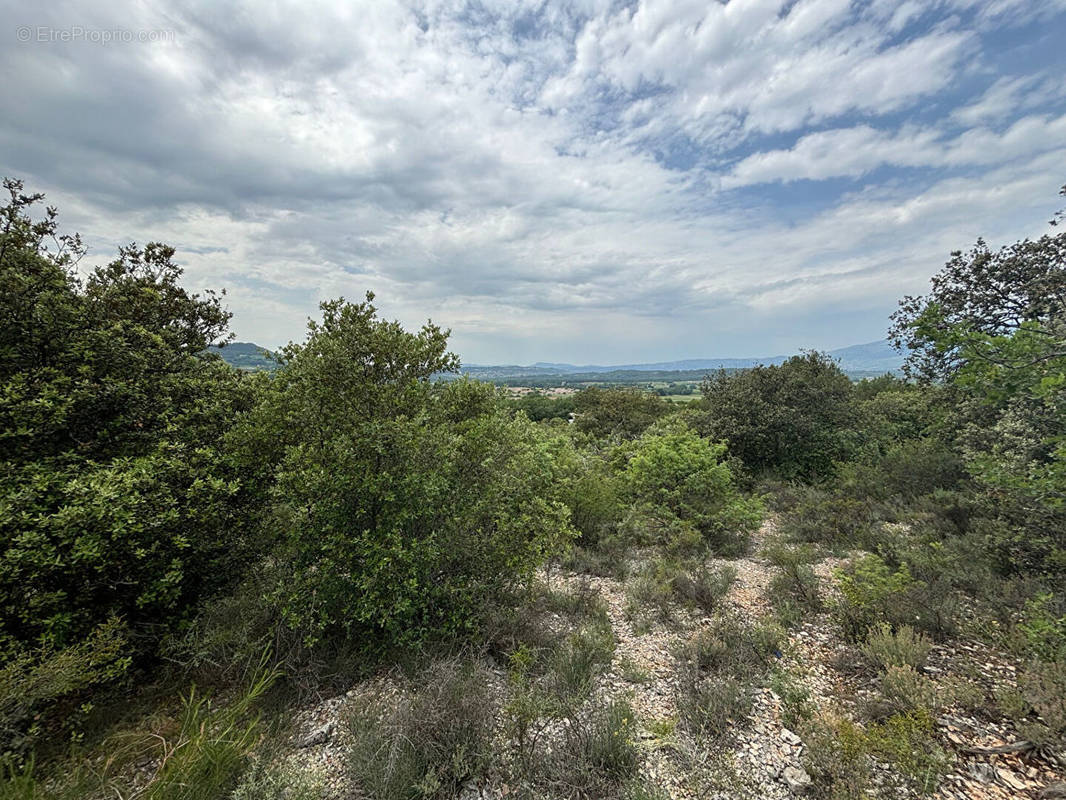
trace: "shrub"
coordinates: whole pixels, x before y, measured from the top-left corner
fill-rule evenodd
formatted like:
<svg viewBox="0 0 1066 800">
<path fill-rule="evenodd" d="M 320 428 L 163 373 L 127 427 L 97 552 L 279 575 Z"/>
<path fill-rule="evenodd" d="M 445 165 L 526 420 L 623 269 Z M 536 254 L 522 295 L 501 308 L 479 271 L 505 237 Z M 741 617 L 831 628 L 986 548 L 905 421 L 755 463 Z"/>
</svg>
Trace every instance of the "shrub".
<svg viewBox="0 0 1066 800">
<path fill-rule="evenodd" d="M 446 660 L 435 664 L 416 680 L 404 683 L 393 696 L 383 692 L 363 697 L 352 713 L 348 723 L 354 740 L 349 757 L 349 768 L 361 789 L 377 800 L 409 800 L 456 792 L 465 780 L 482 775 L 492 760 L 491 742 L 495 713 L 487 671 L 475 664 Z"/>
<path fill-rule="evenodd" d="M 778 651 L 782 634 L 778 629 L 764 626 L 746 626 L 736 616 L 720 618 L 711 626 L 702 630 L 682 646 L 677 654 L 677 669 L 678 679 L 677 704 L 682 721 L 692 730 L 706 735 L 721 736 L 745 717 L 751 702 L 753 683 L 768 671 Z"/>
<path fill-rule="evenodd" d="M 21 182 L 4 180 L 10 198 L 0 213 L 5 218 L 0 250 L 0 468 L 0 657 L 15 656 L 21 649 L 45 646 L 55 652 L 77 646 L 113 616 L 124 620 L 139 654 L 153 651 L 159 637 L 183 622 L 201 599 L 238 578 L 257 544 L 254 527 L 259 495 L 254 472 L 236 468 L 224 435 L 253 402 L 254 385 L 205 349 L 225 337 L 230 316 L 216 294 L 195 295 L 182 288 L 173 248 L 157 243 L 120 248 L 118 258 L 106 266 L 79 271 L 76 260 L 85 253 L 78 238 L 58 235 L 54 209 L 37 223 L 29 215 L 42 195 L 23 195 Z M 48 252 L 47 241 L 60 242 L 60 250 Z"/>
<path fill-rule="evenodd" d="M 868 704 L 867 710 L 874 718 L 883 718 L 898 714 L 905 714 L 919 710 L 927 712 L 936 711 L 941 704 L 942 697 L 935 682 L 919 673 L 912 666 L 889 666 L 879 679 L 880 694 L 877 699 Z"/>
<path fill-rule="evenodd" d="M 552 652 L 543 684 L 553 700 L 557 715 L 562 716 L 585 700 L 591 692 L 596 675 L 611 663 L 615 647 L 615 639 L 609 620 L 603 619 L 581 628 L 568 636 L 562 645 Z"/>
<path fill-rule="evenodd" d="M 812 478 L 832 474 L 834 462 L 844 460 L 853 447 L 854 434 L 851 429 L 854 415 L 851 403 L 852 385 L 846 375 L 829 359 L 816 352 L 790 358 L 783 364 L 733 372 L 721 371 L 709 377 L 702 385 L 704 415 L 699 425 L 701 432 L 713 439 L 728 441 L 730 452 L 740 458 L 751 472 L 757 475 L 770 473 L 786 478 Z"/>
<path fill-rule="evenodd" d="M 718 607 L 721 601 L 729 591 L 736 578 L 736 570 L 730 565 L 710 567 L 703 563 L 691 564 L 669 557 L 654 560 L 644 565 L 640 570 L 626 585 L 626 614 L 631 619 L 646 619 L 650 611 L 665 622 L 673 619 L 672 607 L 674 603 L 697 608 L 709 613 Z"/>
<path fill-rule="evenodd" d="M 678 702 L 678 709 L 682 720 L 691 733 L 712 738 L 721 738 L 744 723 L 753 698 L 753 688 L 749 680 L 729 675 L 714 675 L 703 677 L 691 673 L 682 679 Z"/>
<path fill-rule="evenodd" d="M 582 390 L 574 396 L 575 416 L 575 427 L 578 431 L 600 438 L 612 437 L 630 439 L 638 437 L 651 425 L 672 411 L 670 405 L 656 395 L 638 389 L 624 388 L 604 388 L 593 387 Z"/>
<path fill-rule="evenodd" d="M 285 766 L 269 763 L 262 758 L 256 758 L 228 799 L 231 800 L 319 800 L 325 796 L 325 792 L 321 785 L 314 778 Z"/>
<path fill-rule="evenodd" d="M 800 501 L 783 515 L 779 530 L 786 539 L 795 542 L 807 542 L 821 544 L 834 549 L 862 547 L 868 542 L 875 517 L 868 503 L 857 499 L 811 488 L 802 493 Z"/>
<path fill-rule="evenodd" d="M 834 609 L 846 638 L 855 642 L 863 641 L 871 628 L 884 621 L 896 626 L 908 624 L 937 636 L 943 636 L 954 629 L 955 608 L 958 602 L 949 584 L 937 582 L 932 585 L 914 578 L 906 561 L 893 569 L 879 555 L 871 554 L 858 559 L 846 570 L 837 573 L 842 597 Z"/>
<path fill-rule="evenodd" d="M 113 619 L 99 627 L 84 641 L 57 652 L 48 647 L 34 651 L 23 651 L 0 667 L 0 752 L 12 749 L 21 751 L 31 745 L 39 731 L 39 722 L 29 725 L 34 712 L 50 706 L 63 697 L 112 680 L 125 673 L 130 663 L 125 627 Z"/>
<path fill-rule="evenodd" d="M 904 625 L 893 631 L 890 625 L 883 623 L 871 630 L 861 650 L 867 660 L 875 667 L 883 670 L 892 667 L 901 667 L 908 666 L 917 670 L 923 666 L 932 646 L 926 637 L 915 632 L 911 627 Z"/>
<path fill-rule="evenodd" d="M 524 744 L 527 750 L 520 759 L 523 780 L 533 785 L 538 791 L 533 795 L 566 798 L 616 797 L 632 786 L 639 766 L 639 752 L 636 744 L 637 726 L 635 716 L 627 700 L 615 699 L 605 705 L 585 713 L 571 715 L 562 729 L 558 740 L 549 744 L 540 738 L 526 740 Z"/>
<path fill-rule="evenodd" d="M 781 599 L 788 599 L 807 611 L 815 613 L 821 610 L 823 605 L 821 597 L 819 581 L 813 570 L 810 562 L 816 559 L 816 552 L 811 545 L 787 545 L 778 543 L 767 548 L 764 555 L 780 571 L 773 578 L 770 589 L 772 601 L 776 606 Z"/>
<path fill-rule="evenodd" d="M 629 493 L 636 501 L 653 507 L 661 513 L 691 525 L 700 532 L 709 544 L 724 553 L 737 553 L 741 545 L 740 535 L 756 527 L 763 513 L 758 499 L 741 497 L 734 485 L 728 467 L 721 462 L 726 446 L 707 442 L 679 420 L 648 429 L 637 443 L 624 469 L 623 478 Z"/>
<path fill-rule="evenodd" d="M 934 793 L 951 762 L 948 756 L 935 742 L 933 718 L 929 710 L 924 708 L 915 708 L 909 711 L 895 714 L 882 723 L 872 726 L 867 733 L 867 741 L 872 752 L 892 762 L 915 790 L 924 794 Z"/>
<path fill-rule="evenodd" d="M 284 362 L 248 423 L 250 445 L 275 468 L 276 525 L 284 541 L 279 557 L 292 565 L 292 574 L 276 598 L 289 624 L 312 641 L 329 632 L 380 638 L 387 644 L 471 631 L 481 620 L 485 610 L 527 579 L 542 561 L 562 551 L 573 534 L 560 493 L 564 464 L 572 459 L 568 438 L 498 408 L 494 387 L 461 379 L 435 388 L 429 381 L 434 372 L 455 368 L 455 357 L 445 351 L 447 333 L 431 325 L 415 334 L 377 318 L 370 294 L 364 304 L 322 303 L 323 323 L 310 322 L 307 343 L 285 348 Z"/>
<path fill-rule="evenodd" d="M 801 735 L 805 748 L 803 763 L 820 795 L 831 800 L 860 800 L 865 797 L 871 776 L 867 741 L 863 731 L 848 719 L 829 717 L 819 717 L 802 728 Z"/>
<path fill-rule="evenodd" d="M 1027 719 L 1022 726 L 1022 737 L 1040 746 L 1050 748 L 1059 747 L 1066 737 L 1066 661 L 1044 662 L 1034 661 L 1029 664 L 1019 677 L 1018 686 L 1027 705 L 1037 715 L 1037 719 Z"/>
<path fill-rule="evenodd" d="M 883 451 L 863 460 L 850 463 L 841 469 L 841 484 L 850 495 L 884 501 L 891 499 L 911 500 L 939 489 L 949 490 L 957 486 L 966 477 L 961 458 L 943 441 L 929 437 L 890 443 Z"/>
</svg>

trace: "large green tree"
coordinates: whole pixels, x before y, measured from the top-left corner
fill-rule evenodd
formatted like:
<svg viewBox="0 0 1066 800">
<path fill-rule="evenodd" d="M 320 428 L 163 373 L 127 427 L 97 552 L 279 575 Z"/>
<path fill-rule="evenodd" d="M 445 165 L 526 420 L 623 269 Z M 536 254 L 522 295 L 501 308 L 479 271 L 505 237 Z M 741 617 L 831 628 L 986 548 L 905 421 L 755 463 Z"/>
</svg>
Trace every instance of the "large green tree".
<svg viewBox="0 0 1066 800">
<path fill-rule="evenodd" d="M 952 389 L 959 420 L 959 438 L 968 470 L 983 487 L 987 513 L 995 522 L 990 536 L 1003 555 L 1003 567 L 1066 573 L 1066 233 L 1051 232 L 1034 240 L 1025 239 L 994 251 L 981 241 L 968 253 L 956 252 L 932 281 L 930 293 L 922 297 L 905 297 L 894 317 L 893 339 L 912 350 L 907 366 L 918 377 L 946 382 Z"/>
<path fill-rule="evenodd" d="M 77 266 L 83 251 L 78 238 L 59 235 L 54 208 L 35 221 L 33 213 L 42 196 L 24 194 L 19 181 L 4 182 L 9 198 L 0 213 L 0 501 L 0 653 L 38 645 L 51 649 L 71 646 L 113 617 L 123 620 L 140 646 L 150 649 L 156 638 L 216 587 L 228 584 L 242 563 L 249 526 L 249 495 L 219 443 L 235 416 L 251 403 L 248 387 L 238 374 L 204 349 L 224 337 L 229 317 L 216 294 L 195 295 L 182 288 L 173 249 L 159 244 L 124 247 L 113 262 L 80 275 Z"/>
<path fill-rule="evenodd" d="M 381 636 L 388 641 L 408 641 L 475 626 L 485 605 L 521 580 L 571 536 L 566 506 L 557 499 L 560 467 L 555 451 L 564 443 L 521 415 L 511 416 L 497 400 L 493 386 L 462 380 L 436 386 L 431 380 L 434 373 L 456 370 L 458 359 L 447 351 L 447 332 L 429 323 L 416 333 L 378 317 L 370 293 L 363 304 L 336 300 L 322 304 L 322 322 L 311 321 L 306 342 L 284 348 L 281 366 L 250 423 L 247 436 L 250 455 L 274 464 L 275 519 L 283 542 L 280 559 L 291 567 L 291 578 L 279 589 L 278 602 L 291 625 L 313 639 L 328 633 Z"/>
<path fill-rule="evenodd" d="M 700 432 L 713 439 L 727 441 L 730 451 L 754 474 L 771 473 L 788 478 L 814 478 L 831 473 L 835 461 L 845 458 L 854 445 L 852 390 L 850 381 L 834 362 L 820 354 L 812 352 L 790 358 L 781 365 L 762 366 L 740 371 L 720 371 L 708 377 L 702 384 L 703 406 L 695 416 Z"/>
</svg>

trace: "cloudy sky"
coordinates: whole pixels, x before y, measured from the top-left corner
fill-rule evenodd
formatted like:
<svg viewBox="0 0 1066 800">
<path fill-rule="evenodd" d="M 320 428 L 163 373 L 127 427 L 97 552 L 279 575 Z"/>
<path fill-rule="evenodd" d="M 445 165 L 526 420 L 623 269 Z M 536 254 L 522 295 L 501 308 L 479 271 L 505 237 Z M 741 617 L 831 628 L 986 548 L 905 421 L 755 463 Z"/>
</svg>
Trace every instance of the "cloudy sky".
<svg viewBox="0 0 1066 800">
<path fill-rule="evenodd" d="M 227 288 L 236 337 L 269 346 L 300 338 L 320 299 L 375 290 L 382 313 L 414 326 L 428 318 L 453 330 L 452 346 L 469 363 L 526 363 L 537 360 L 609 363 L 711 356 L 754 356 L 879 340 L 899 296 L 920 291 L 949 253 L 983 235 L 996 244 L 1044 231 L 1066 174 L 1066 0 L 568 0 L 384 2 L 51 2 L 47 6 L 1 0 L 5 30 L 0 35 L 0 171 L 44 192 L 91 245 L 90 262 L 106 262 L 120 242 L 162 240 L 177 246 L 190 286 Z"/>
</svg>

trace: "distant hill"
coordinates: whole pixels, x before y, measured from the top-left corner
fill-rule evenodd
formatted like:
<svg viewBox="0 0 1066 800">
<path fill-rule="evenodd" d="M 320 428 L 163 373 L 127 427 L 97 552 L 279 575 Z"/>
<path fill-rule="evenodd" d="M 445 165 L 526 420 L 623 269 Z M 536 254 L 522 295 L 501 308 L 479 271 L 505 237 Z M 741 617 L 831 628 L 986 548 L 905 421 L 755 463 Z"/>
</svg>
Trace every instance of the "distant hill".
<svg viewBox="0 0 1066 800">
<path fill-rule="evenodd" d="M 576 365 L 567 363 L 539 362 L 529 365 L 484 365 L 470 364 L 462 366 L 462 373 L 483 380 L 512 382 L 521 378 L 543 380 L 557 377 L 576 382 L 603 381 L 630 382 L 636 378 L 668 380 L 697 380 L 708 372 L 720 369 L 734 370 L 783 363 L 789 356 L 779 355 L 762 358 L 711 358 L 619 365 Z M 828 350 L 828 355 L 838 361 L 842 370 L 853 378 L 869 377 L 887 373 L 900 373 L 904 358 L 886 340 Z M 247 370 L 272 370 L 277 368 L 269 350 L 250 342 L 233 342 L 220 347 L 210 348 L 235 367 Z"/>
<path fill-rule="evenodd" d="M 589 375 L 643 372 L 652 373 L 704 373 L 720 369 L 745 369 L 760 365 L 771 365 L 783 363 L 790 356 L 779 355 L 759 358 L 709 358 L 620 365 L 578 365 L 566 363 L 538 362 L 528 366 L 510 365 L 506 366 L 464 365 L 463 373 L 489 381 L 524 376 L 541 378 L 552 376 L 566 376 L 572 378 L 579 375 L 587 381 Z M 828 350 L 828 355 L 839 362 L 841 369 L 852 377 L 865 377 L 901 371 L 904 359 L 886 340 Z"/>
<path fill-rule="evenodd" d="M 209 351 L 216 352 L 228 363 L 236 368 L 250 371 L 265 370 L 272 370 L 276 368 L 276 363 L 271 359 L 272 353 L 268 350 L 250 342 L 231 342 L 220 347 L 213 345 L 209 347 Z"/>
</svg>

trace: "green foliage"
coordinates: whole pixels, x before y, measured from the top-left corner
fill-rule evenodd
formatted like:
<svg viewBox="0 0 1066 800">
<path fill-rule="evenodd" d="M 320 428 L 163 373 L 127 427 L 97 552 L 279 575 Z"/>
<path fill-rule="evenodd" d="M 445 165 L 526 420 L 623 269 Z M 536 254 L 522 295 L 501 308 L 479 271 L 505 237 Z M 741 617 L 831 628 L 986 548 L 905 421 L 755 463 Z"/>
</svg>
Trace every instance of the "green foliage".
<svg viewBox="0 0 1066 800">
<path fill-rule="evenodd" d="M 845 571 L 838 571 L 837 575 L 842 597 L 834 610 L 846 638 L 855 642 L 862 642 L 874 626 L 884 621 L 894 626 L 907 624 L 936 636 L 943 636 L 954 630 L 955 597 L 949 586 L 939 583 L 931 585 L 914 577 L 907 563 L 902 561 L 894 570 L 880 555 L 870 554 L 856 560 Z"/>
<path fill-rule="evenodd" d="M 945 699 L 934 681 L 918 672 L 910 665 L 896 666 L 889 666 L 879 677 L 879 696 L 868 704 L 867 711 L 871 716 L 882 719 L 896 714 L 908 714 L 915 711 L 923 711 L 930 714 L 936 712 Z"/>
<path fill-rule="evenodd" d="M 1061 601 L 1052 593 L 1046 592 L 1029 599 L 1026 603 L 1018 627 L 1019 631 L 1023 634 L 1028 652 L 1043 661 L 1066 660 L 1066 614 L 1060 614 L 1053 609 L 1057 603 L 1061 606 Z"/>
<path fill-rule="evenodd" d="M 655 616 L 664 621 L 671 621 L 673 617 L 673 604 L 677 603 L 690 608 L 697 608 L 706 613 L 716 610 L 736 579 L 736 571 L 731 565 L 724 565 L 712 568 L 701 561 L 695 563 L 664 556 L 647 562 L 626 584 L 626 614 L 632 619 L 646 619 L 650 616 Z"/>
<path fill-rule="evenodd" d="M 229 800 L 320 800 L 327 795 L 316 780 L 290 768 L 268 763 L 261 758 L 256 758 L 230 796 Z"/>
<path fill-rule="evenodd" d="M 702 387 L 704 412 L 699 426 L 701 433 L 713 439 L 727 441 L 732 454 L 740 458 L 749 470 L 756 474 L 770 473 L 786 478 L 813 478 L 833 474 L 833 463 L 844 459 L 855 444 L 851 428 L 854 412 L 850 401 L 852 390 L 850 381 L 837 365 L 823 355 L 813 352 L 791 358 L 783 364 L 734 372 L 720 371 L 706 380 Z"/>
<path fill-rule="evenodd" d="M 365 304 L 322 303 L 323 322 L 310 322 L 307 342 L 283 350 L 284 363 L 250 421 L 249 450 L 259 457 L 269 455 L 274 465 L 277 526 L 284 542 L 281 556 L 293 571 L 278 600 L 290 625 L 312 641 L 327 633 L 379 632 L 387 641 L 411 641 L 474 627 L 484 607 L 530 576 L 535 567 L 562 549 L 572 534 L 566 507 L 560 499 L 561 457 L 570 444 L 519 415 L 513 418 L 498 406 L 493 387 L 461 379 L 435 388 L 428 382 L 432 373 L 455 368 L 455 357 L 446 352 L 446 332 L 428 324 L 418 333 L 405 332 L 398 323 L 379 320 L 369 294 Z"/>
<path fill-rule="evenodd" d="M 637 501 L 694 528 L 713 546 L 723 552 L 734 554 L 740 549 L 739 535 L 757 527 L 763 509 L 757 499 L 742 497 L 734 485 L 730 469 L 720 460 L 726 451 L 724 445 L 710 443 L 679 421 L 651 428 L 636 442 L 624 470 L 623 479 L 630 495 Z"/>
<path fill-rule="evenodd" d="M 593 387 L 583 390 L 574 396 L 575 424 L 577 430 L 597 438 L 612 438 L 632 439 L 637 437 L 653 423 L 670 413 L 672 406 L 657 395 L 637 389 L 623 388 L 601 388 Z"/>
<path fill-rule="evenodd" d="M 491 745 L 495 708 L 485 669 L 476 664 L 447 660 L 436 663 L 416 680 L 406 683 L 395 693 L 370 694 L 359 701 L 348 720 L 353 740 L 348 767 L 357 784 L 368 796 L 377 800 L 407 800 L 453 795 L 466 780 L 480 776 L 490 766 L 493 756 Z"/>
<path fill-rule="evenodd" d="M 895 714 L 883 722 L 870 727 L 866 735 L 868 746 L 873 753 L 892 762 L 916 792 L 931 794 L 936 791 L 942 778 L 950 769 L 951 759 L 935 742 L 933 716 L 926 708 L 916 708 L 909 711 Z"/>
<path fill-rule="evenodd" d="M 1057 233 L 991 250 L 981 239 L 968 254 L 957 251 L 934 278 L 929 296 L 904 298 L 894 318 L 893 337 L 913 350 L 907 367 L 922 378 L 948 380 L 957 395 L 965 466 L 984 491 L 987 514 L 1002 524 L 990 527 L 992 542 L 1006 566 L 1060 576 L 1066 568 L 1066 444 L 1061 423 L 1066 409 L 1066 233 Z"/>
<path fill-rule="evenodd" d="M 860 800 L 865 797 L 871 779 L 870 762 L 866 739 L 863 731 L 850 720 L 830 717 L 819 717 L 802 728 L 801 735 L 805 746 L 804 765 L 811 777 L 819 796 L 831 800 Z"/>
<path fill-rule="evenodd" d="M 770 588 L 771 601 L 777 606 L 784 600 L 789 601 L 806 612 L 815 613 L 819 612 L 823 606 L 820 589 L 820 583 L 811 565 L 816 558 L 816 551 L 810 544 L 790 545 L 778 542 L 770 545 L 763 554 L 779 571 L 773 578 Z"/>
<path fill-rule="evenodd" d="M 753 697 L 752 691 L 754 684 L 767 674 L 778 654 L 784 633 L 777 628 L 763 625 L 748 626 L 735 616 L 725 616 L 703 629 L 681 647 L 677 655 L 678 689 L 676 701 L 681 720 L 691 732 L 720 739 L 744 722 Z"/>
<path fill-rule="evenodd" d="M 795 504 L 781 517 L 780 530 L 785 538 L 794 542 L 805 542 L 821 544 L 834 549 L 859 547 L 869 541 L 874 519 L 869 503 L 847 495 L 810 487 L 796 490 Z"/>
<path fill-rule="evenodd" d="M 144 795 L 149 800 L 201 800 L 212 797 L 223 797 L 234 787 L 259 737 L 259 716 L 252 713 L 256 704 L 279 676 L 275 671 L 262 669 L 253 677 L 248 687 L 235 702 L 221 707 L 214 706 L 207 696 L 198 695 L 194 688 L 185 699 L 177 736 L 161 742 L 160 767 Z"/>
<path fill-rule="evenodd" d="M 0 750 L 23 750 L 37 736 L 39 723 L 27 728 L 27 724 L 35 712 L 75 692 L 108 682 L 123 674 L 129 666 L 127 632 L 118 620 L 112 619 L 97 628 L 83 641 L 57 652 L 48 646 L 36 651 L 21 651 L 0 668 Z"/>
<path fill-rule="evenodd" d="M 910 626 L 902 625 L 895 630 L 885 622 L 871 630 L 862 648 L 863 655 L 874 667 L 883 670 L 893 667 L 910 667 L 918 670 L 924 665 L 932 646 L 931 642 L 923 635 L 914 631 Z"/>
<path fill-rule="evenodd" d="M 547 396 L 535 391 L 519 398 L 508 401 L 508 407 L 516 411 L 520 411 L 533 421 L 538 422 L 546 420 L 558 419 L 567 420 L 576 408 L 576 401 L 574 395 L 566 395 L 554 397 Z"/>
</svg>

